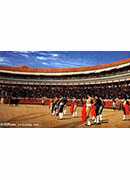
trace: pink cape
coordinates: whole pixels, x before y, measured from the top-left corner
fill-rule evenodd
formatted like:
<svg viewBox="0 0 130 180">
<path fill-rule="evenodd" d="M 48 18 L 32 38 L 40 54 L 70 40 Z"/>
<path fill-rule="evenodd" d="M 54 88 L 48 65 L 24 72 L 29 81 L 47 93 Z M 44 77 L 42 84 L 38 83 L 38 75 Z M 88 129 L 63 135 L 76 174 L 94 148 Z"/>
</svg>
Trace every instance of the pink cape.
<svg viewBox="0 0 130 180">
<path fill-rule="evenodd" d="M 91 117 L 96 117 L 96 108 L 94 104 L 92 104 L 91 111 Z"/>
<path fill-rule="evenodd" d="M 82 109 L 82 113 L 81 120 L 83 123 L 86 122 L 87 114 L 86 107 L 86 103 L 84 103 Z"/>
<path fill-rule="evenodd" d="M 130 108 L 128 104 L 126 104 L 124 105 L 125 115 L 130 115 Z"/>
</svg>

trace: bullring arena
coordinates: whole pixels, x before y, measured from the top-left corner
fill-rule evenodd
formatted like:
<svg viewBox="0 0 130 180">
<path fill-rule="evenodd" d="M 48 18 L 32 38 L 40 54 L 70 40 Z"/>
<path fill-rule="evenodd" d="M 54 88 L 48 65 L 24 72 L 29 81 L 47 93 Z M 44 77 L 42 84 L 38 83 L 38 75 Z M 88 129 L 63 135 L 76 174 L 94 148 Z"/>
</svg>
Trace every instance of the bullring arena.
<svg viewBox="0 0 130 180">
<path fill-rule="evenodd" d="M 87 126 L 81 123 L 81 114 L 82 108 L 81 99 L 86 97 L 87 94 L 91 94 L 94 96 L 100 96 L 103 100 L 105 104 L 103 112 L 103 122 L 100 124 L 91 124 L 90 128 L 91 127 L 96 128 L 129 128 L 130 124 L 129 117 L 125 120 L 122 119 L 123 115 L 122 104 L 124 97 L 129 100 L 130 94 L 130 59 L 123 60 L 110 64 L 102 65 L 98 66 L 77 68 L 51 69 L 38 69 L 30 68 L 25 66 L 19 67 L 8 67 L 0 66 L 0 95 L 1 99 L 0 110 L 0 127 L 25 127 L 48 128 L 86 128 Z M 66 96 L 69 100 L 67 104 L 67 111 L 62 120 L 51 115 L 48 105 L 49 99 L 53 99 L 55 97 L 59 97 L 62 96 Z M 75 96 L 78 101 L 77 116 L 73 118 L 70 112 L 70 104 Z M 113 99 L 114 99 L 116 103 L 116 107 L 113 111 L 112 107 Z"/>
</svg>

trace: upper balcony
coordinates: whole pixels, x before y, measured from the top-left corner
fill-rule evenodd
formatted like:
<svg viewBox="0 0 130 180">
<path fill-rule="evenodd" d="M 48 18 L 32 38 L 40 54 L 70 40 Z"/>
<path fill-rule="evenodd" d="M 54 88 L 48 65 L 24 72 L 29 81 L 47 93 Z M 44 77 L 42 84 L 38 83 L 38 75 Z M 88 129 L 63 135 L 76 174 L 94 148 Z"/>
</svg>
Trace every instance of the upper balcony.
<svg viewBox="0 0 130 180">
<path fill-rule="evenodd" d="M 19 84 L 40 85 L 80 85 L 95 84 L 108 83 L 115 82 L 126 81 L 130 80 L 130 59 L 125 60 L 119 61 L 115 63 L 97 66 L 89 67 L 78 68 L 50 69 L 35 69 L 24 66 L 20 67 L 0 67 L 0 83 L 9 84 Z"/>
</svg>

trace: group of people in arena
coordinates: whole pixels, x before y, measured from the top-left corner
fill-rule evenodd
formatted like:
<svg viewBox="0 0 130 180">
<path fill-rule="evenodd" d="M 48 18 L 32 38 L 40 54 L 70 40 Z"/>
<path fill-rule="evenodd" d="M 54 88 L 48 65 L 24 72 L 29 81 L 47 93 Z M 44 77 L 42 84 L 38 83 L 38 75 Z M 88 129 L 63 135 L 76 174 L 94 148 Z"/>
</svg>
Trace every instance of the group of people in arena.
<svg viewBox="0 0 130 180">
<path fill-rule="evenodd" d="M 57 98 L 56 96 L 53 100 L 49 100 L 49 108 L 51 112 L 52 115 L 56 117 L 59 117 L 59 119 L 63 119 L 63 115 L 67 112 L 66 111 L 67 98 L 65 97 Z"/>
<path fill-rule="evenodd" d="M 88 94 L 86 101 L 85 99 L 83 100 L 82 113 L 82 122 L 89 126 L 94 123 L 95 124 L 101 124 L 103 119 L 102 117 L 102 113 L 104 108 L 104 100 L 103 102 L 102 98 L 98 97 L 99 96 L 92 97 L 89 95 Z"/>
<path fill-rule="evenodd" d="M 88 94 L 86 99 L 82 99 L 82 106 L 81 119 L 81 123 L 86 125 L 89 126 L 94 123 L 97 124 L 103 123 L 102 122 L 102 114 L 104 106 L 104 104 L 103 100 L 99 97 L 98 96 L 92 97 L 89 95 Z M 63 97 L 59 98 L 55 97 L 54 99 L 50 99 L 49 102 L 49 108 L 52 115 L 56 117 L 59 117 L 59 119 L 63 119 L 63 118 L 66 113 L 66 108 L 68 100 L 66 97 Z M 70 110 L 70 113 L 72 116 L 74 118 L 78 116 L 78 100 L 75 98 L 73 98 L 71 102 L 69 110 Z"/>
<path fill-rule="evenodd" d="M 68 98 L 67 97 L 63 97 L 59 98 L 55 97 L 54 99 L 50 99 L 49 102 L 49 108 L 52 115 L 56 117 L 59 117 L 59 119 L 63 119 L 63 117 L 66 113 L 66 109 L 68 101 Z M 74 97 L 70 105 L 70 112 L 72 116 L 73 117 L 77 117 L 77 114 L 78 100 L 75 98 Z"/>
<path fill-rule="evenodd" d="M 81 124 L 84 125 L 90 126 L 94 124 L 101 124 L 103 121 L 103 111 L 105 103 L 101 97 L 97 96 L 93 96 L 87 95 L 87 98 L 83 98 L 82 101 L 82 109 L 81 114 L 78 114 L 78 103 L 79 103 L 78 99 L 74 98 L 71 101 L 69 108 L 69 114 L 71 114 L 72 118 L 79 116 L 81 117 Z M 69 100 L 65 97 L 57 98 L 56 96 L 54 99 L 50 99 L 49 102 L 49 108 L 52 115 L 59 118 L 59 119 L 63 119 L 65 114 L 66 114 L 66 109 L 68 101 Z M 129 118 L 130 114 L 130 108 L 129 101 L 125 98 L 122 103 L 123 116 L 123 120 L 125 120 Z M 113 109 L 115 112 L 116 108 L 116 100 L 114 98 L 112 105 L 113 105 Z"/>
</svg>

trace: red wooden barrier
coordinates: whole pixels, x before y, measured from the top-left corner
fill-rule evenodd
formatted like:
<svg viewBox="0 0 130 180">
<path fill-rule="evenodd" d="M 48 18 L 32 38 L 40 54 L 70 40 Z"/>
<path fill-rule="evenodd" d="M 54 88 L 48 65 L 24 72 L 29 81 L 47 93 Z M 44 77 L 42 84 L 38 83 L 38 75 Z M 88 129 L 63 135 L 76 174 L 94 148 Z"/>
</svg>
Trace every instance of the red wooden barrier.
<svg viewBox="0 0 130 180">
<path fill-rule="evenodd" d="M 44 99 L 44 100 L 41 98 L 24 98 L 26 99 L 22 98 L 24 99 L 19 99 L 19 104 L 23 104 L 38 105 L 47 105 L 49 104 L 48 100 L 49 102 L 49 99 Z M 109 100 L 104 100 L 104 107 L 109 109 L 113 109 L 112 108 L 113 101 L 108 99 Z M 119 109 L 121 108 L 121 103 L 122 105 L 121 100 L 118 100 L 116 103 L 116 108 Z M 4 101 L 5 104 L 8 104 L 9 102 L 8 98 L 7 100 L 6 98 Z M 72 100 L 69 100 L 67 104 L 69 106 L 71 104 Z M 82 106 L 81 101 L 78 101 L 78 106 Z"/>
</svg>

